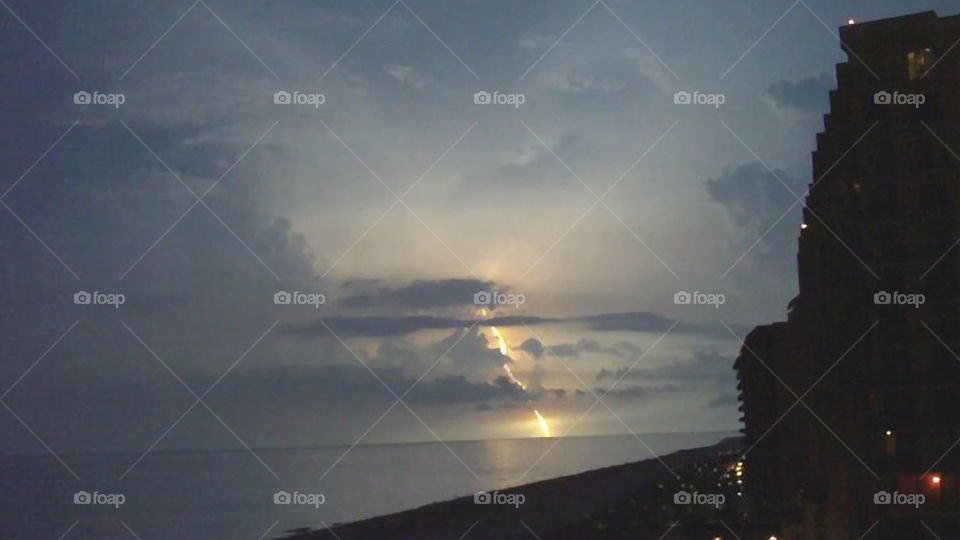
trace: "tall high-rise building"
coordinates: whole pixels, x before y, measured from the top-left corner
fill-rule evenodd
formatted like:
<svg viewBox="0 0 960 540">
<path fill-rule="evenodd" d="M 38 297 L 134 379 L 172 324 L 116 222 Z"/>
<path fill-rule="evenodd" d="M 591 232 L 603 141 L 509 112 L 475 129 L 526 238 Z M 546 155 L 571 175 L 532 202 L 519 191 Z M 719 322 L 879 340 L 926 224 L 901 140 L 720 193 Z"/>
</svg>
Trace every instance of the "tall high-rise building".
<svg viewBox="0 0 960 540">
<path fill-rule="evenodd" d="M 837 89 L 830 92 L 830 107 L 813 156 L 813 178 L 805 201 L 798 253 L 799 294 L 790 304 L 787 322 L 758 328 L 748 337 L 737 361 L 748 450 L 745 471 L 745 494 L 756 517 L 780 524 L 782 538 L 823 539 L 872 538 L 921 538 L 933 531 L 944 539 L 960 532 L 960 269 L 960 16 L 939 18 L 933 11 L 846 26 L 839 33 L 847 61 L 836 66 Z"/>
</svg>

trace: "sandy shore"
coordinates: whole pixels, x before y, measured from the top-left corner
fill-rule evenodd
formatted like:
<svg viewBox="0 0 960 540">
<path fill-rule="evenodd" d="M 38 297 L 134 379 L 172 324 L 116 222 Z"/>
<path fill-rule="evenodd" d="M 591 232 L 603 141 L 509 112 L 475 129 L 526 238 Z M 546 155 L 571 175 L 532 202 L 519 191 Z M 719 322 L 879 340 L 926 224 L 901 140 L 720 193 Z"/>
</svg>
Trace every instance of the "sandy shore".
<svg viewBox="0 0 960 540">
<path fill-rule="evenodd" d="M 475 504 L 473 496 L 427 505 L 416 509 L 335 526 L 331 530 L 313 531 L 290 531 L 283 538 L 311 539 L 381 539 L 538 538 L 543 539 L 606 538 L 689 538 L 718 532 L 720 513 L 727 512 L 726 524 L 737 520 L 730 509 L 709 512 L 673 504 L 673 495 L 684 482 L 689 490 L 694 486 L 714 486 L 717 481 L 716 467 L 722 467 L 736 459 L 740 442 L 737 438 L 726 440 L 714 446 L 681 451 L 662 457 L 663 463 L 654 458 L 524 485 L 498 492 L 502 495 L 522 495 L 524 503 L 518 506 L 505 504 Z M 675 479 L 668 467 L 682 479 Z"/>
</svg>

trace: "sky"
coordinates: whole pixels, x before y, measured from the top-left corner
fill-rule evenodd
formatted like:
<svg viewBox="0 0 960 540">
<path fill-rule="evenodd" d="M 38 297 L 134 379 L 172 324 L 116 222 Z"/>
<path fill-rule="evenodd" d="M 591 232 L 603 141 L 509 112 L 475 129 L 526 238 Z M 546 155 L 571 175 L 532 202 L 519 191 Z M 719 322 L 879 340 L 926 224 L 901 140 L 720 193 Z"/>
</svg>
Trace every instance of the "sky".
<svg viewBox="0 0 960 540">
<path fill-rule="evenodd" d="M 842 54 L 835 30 L 842 24 L 935 9 L 943 16 L 960 12 L 960 2 L 680 1 L 665 3 L 601 1 L 431 2 L 96 1 L 64 5 L 7 0 L 0 13 L 3 28 L 0 175 L 0 392 L 0 451 L 24 453 L 295 446 L 544 436 L 532 410 L 541 411 L 555 436 L 739 429 L 733 363 L 744 335 L 756 324 L 785 319 L 785 305 L 797 292 L 795 262 L 802 193 L 811 181 L 810 158 Z M 477 305 L 475 293 L 498 292 L 513 305 Z M 75 303 L 82 290 L 107 303 L 123 294 L 123 305 Z M 315 303 L 274 303 L 281 290 Z M 681 291 L 713 304 L 676 303 Z"/>
</svg>

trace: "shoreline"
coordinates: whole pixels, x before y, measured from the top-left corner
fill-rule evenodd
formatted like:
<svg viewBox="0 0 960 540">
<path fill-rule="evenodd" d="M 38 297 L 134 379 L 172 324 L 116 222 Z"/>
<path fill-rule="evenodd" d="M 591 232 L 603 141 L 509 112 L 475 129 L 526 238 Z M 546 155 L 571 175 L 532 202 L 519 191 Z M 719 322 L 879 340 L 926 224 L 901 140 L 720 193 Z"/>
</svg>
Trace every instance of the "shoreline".
<svg viewBox="0 0 960 540">
<path fill-rule="evenodd" d="M 673 493 L 683 485 L 700 485 L 696 477 L 705 465 L 735 461 L 741 448 L 741 437 L 731 437 L 711 446 L 677 451 L 666 455 L 521 485 L 497 492 L 501 498 L 514 503 L 522 498 L 522 504 L 476 504 L 473 495 L 434 503 L 417 508 L 343 524 L 333 524 L 325 530 L 294 529 L 286 531 L 279 538 L 296 540 L 391 538 L 435 539 L 535 537 L 542 538 L 618 538 L 659 537 L 669 530 L 679 533 L 691 527 L 699 531 L 699 521 L 710 522 L 710 516 L 673 505 Z M 689 514 L 682 525 L 676 525 L 678 513 Z M 710 484 L 718 481 L 708 473 L 703 475 Z M 684 479 L 679 482 L 670 471 Z"/>
</svg>

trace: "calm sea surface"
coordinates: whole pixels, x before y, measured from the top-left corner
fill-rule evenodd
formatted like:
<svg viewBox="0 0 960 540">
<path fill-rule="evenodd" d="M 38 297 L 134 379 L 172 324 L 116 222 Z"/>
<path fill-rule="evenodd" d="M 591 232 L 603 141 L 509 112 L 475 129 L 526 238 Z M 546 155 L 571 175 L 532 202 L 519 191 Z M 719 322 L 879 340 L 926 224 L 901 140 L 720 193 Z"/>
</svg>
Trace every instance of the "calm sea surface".
<svg viewBox="0 0 960 540">
<path fill-rule="evenodd" d="M 133 538 L 131 531 L 141 538 L 254 538 L 279 536 L 283 530 L 299 527 L 320 527 L 408 509 L 484 490 L 492 490 L 653 457 L 643 442 L 660 456 L 681 449 L 710 445 L 735 432 L 640 435 L 642 443 L 631 435 L 568 438 L 454 442 L 357 446 L 345 454 L 347 447 L 256 450 L 257 454 L 279 479 L 247 451 L 157 452 L 149 454 L 120 481 L 120 477 L 140 455 L 133 454 L 62 455 L 81 480 L 77 481 L 53 456 L 0 457 L 0 538 L 58 538 L 69 530 L 65 538 Z M 122 494 L 123 504 L 117 507 L 106 504 L 74 504 L 74 494 L 81 489 L 102 501 L 116 503 Z M 317 507 L 306 504 L 274 504 L 275 492 L 298 493 L 302 502 L 324 502 Z"/>
</svg>

